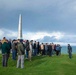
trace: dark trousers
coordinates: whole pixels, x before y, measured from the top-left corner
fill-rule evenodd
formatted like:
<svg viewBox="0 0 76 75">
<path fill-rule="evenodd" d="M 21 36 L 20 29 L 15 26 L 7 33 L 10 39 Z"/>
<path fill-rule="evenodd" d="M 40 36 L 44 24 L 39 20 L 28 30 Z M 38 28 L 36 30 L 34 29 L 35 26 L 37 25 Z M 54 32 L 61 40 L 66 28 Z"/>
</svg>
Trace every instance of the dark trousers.
<svg viewBox="0 0 76 75">
<path fill-rule="evenodd" d="M 45 55 L 48 55 L 48 50 L 45 50 Z"/>
<path fill-rule="evenodd" d="M 56 53 L 57 57 L 59 55 L 59 51 L 57 49 Z"/>
<path fill-rule="evenodd" d="M 34 49 L 34 56 L 36 56 L 37 55 L 38 49 Z"/>
<path fill-rule="evenodd" d="M 52 50 L 50 50 L 48 54 L 50 55 L 48 56 L 52 56 Z"/>
<path fill-rule="evenodd" d="M 69 53 L 69 57 L 71 60 L 72 56 L 72 53 L 70 51 Z"/>
<path fill-rule="evenodd" d="M 7 54 L 3 54 L 2 57 L 2 65 L 3 67 L 7 67 L 7 64 L 8 58 Z"/>
<path fill-rule="evenodd" d="M 16 50 L 12 50 L 12 59 L 15 60 L 16 60 Z"/>
<path fill-rule="evenodd" d="M 28 58 L 28 54 L 30 54 L 28 52 L 30 51 L 26 50 L 26 58 Z"/>
</svg>

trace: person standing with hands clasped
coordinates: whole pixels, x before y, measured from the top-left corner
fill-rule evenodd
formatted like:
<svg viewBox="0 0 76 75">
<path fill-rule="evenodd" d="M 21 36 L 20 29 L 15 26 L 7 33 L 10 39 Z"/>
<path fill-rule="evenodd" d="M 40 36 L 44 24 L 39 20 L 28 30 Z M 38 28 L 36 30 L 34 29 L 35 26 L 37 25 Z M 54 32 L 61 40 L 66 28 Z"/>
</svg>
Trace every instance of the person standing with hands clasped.
<svg viewBox="0 0 76 75">
<path fill-rule="evenodd" d="M 68 44 L 68 50 L 70 60 L 72 57 L 72 46 L 71 48 L 70 44 Z"/>
</svg>

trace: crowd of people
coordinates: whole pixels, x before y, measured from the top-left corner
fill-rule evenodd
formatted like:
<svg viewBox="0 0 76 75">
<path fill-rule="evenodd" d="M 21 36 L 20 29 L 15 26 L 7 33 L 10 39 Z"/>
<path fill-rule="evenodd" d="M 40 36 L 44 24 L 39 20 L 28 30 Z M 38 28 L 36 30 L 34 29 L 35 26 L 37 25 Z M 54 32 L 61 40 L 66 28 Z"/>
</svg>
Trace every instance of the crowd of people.
<svg viewBox="0 0 76 75">
<path fill-rule="evenodd" d="M 50 43 L 41 43 L 36 41 L 30 40 L 32 41 L 27 40 L 23 40 L 19 39 L 15 40 L 15 39 L 11 41 L 12 40 L 7 40 L 6 37 L 3 37 L 2 41 L 1 39 L 0 42 L 0 48 L 2 51 L 2 65 L 3 67 L 7 67 L 7 63 L 10 56 L 10 53 L 12 53 L 12 59 L 15 60 L 17 59 L 17 68 L 22 67 L 20 68 L 24 68 L 24 58 L 29 59 L 27 60 L 31 61 L 33 56 L 41 56 L 39 55 L 43 56 L 45 55 L 52 56 L 57 55 L 57 56 L 61 55 L 61 50 L 62 46 L 61 48 L 60 44 L 56 44 L 52 43 L 48 44 Z M 70 44 L 68 44 L 68 48 L 69 58 L 72 58 L 72 46 L 71 48 Z"/>
</svg>

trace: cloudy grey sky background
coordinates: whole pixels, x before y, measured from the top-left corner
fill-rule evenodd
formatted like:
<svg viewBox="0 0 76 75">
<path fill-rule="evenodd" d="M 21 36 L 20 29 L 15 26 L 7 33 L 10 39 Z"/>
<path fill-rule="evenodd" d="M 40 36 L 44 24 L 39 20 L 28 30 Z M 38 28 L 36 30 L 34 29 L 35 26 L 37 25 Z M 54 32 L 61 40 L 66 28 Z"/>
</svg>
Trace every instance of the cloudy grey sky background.
<svg viewBox="0 0 76 75">
<path fill-rule="evenodd" d="M 23 39 L 27 39 L 32 40 L 30 39 L 37 40 L 38 40 L 42 42 L 56 42 L 66 44 L 66 43 L 70 43 L 74 45 L 76 45 L 75 42 L 76 44 L 76 0 L 0 0 L 0 38 L 1 40 L 3 36 L 4 36 L 8 38 L 17 38 L 18 27 L 19 15 L 20 14 L 22 14 L 22 18 L 23 32 Z"/>
</svg>

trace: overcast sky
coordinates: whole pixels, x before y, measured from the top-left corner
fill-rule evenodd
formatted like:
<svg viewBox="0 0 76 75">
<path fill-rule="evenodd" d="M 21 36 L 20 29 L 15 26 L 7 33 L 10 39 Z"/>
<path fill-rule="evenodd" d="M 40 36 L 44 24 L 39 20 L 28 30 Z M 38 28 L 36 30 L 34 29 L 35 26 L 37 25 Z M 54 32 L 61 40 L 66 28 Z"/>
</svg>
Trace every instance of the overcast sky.
<svg viewBox="0 0 76 75">
<path fill-rule="evenodd" d="M 72 43 L 75 43 L 76 41 L 76 0 L 0 0 L 0 38 L 1 40 L 3 36 L 4 36 L 8 38 L 17 38 L 18 24 L 19 18 L 19 14 L 22 14 L 22 18 L 23 34 L 23 39 L 27 39 L 31 40 L 31 39 L 35 40 L 40 39 L 38 40 L 42 40 L 47 37 L 46 36 L 50 39 L 53 39 L 54 42 Z M 45 41 L 44 39 L 44 43 L 46 41 L 47 43 L 48 39 L 46 39 Z M 48 41 L 51 42 L 51 41 L 52 40 Z"/>
</svg>

